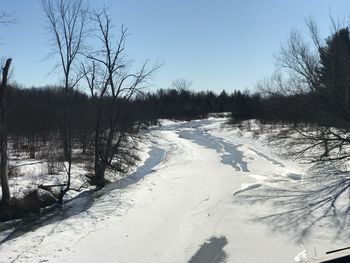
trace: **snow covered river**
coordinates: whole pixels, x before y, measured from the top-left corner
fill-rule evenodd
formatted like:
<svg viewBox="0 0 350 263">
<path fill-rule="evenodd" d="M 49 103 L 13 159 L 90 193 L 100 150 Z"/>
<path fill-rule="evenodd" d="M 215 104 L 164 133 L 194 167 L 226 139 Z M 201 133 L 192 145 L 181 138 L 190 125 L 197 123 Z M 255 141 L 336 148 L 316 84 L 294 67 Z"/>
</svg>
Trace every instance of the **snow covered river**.
<svg viewBox="0 0 350 263">
<path fill-rule="evenodd" d="M 277 231 L 273 224 L 266 224 L 261 218 L 267 214 L 275 213 L 279 208 L 270 203 L 246 203 L 239 194 L 289 184 L 297 184 L 302 180 L 303 170 L 297 164 L 279 158 L 265 145 L 253 139 L 234 137 L 221 128 L 224 119 L 209 119 L 182 123 L 171 123 L 152 130 L 149 137 L 153 144 L 149 151 L 150 156 L 132 176 L 116 184 L 112 184 L 89 198 L 94 200 L 88 207 L 70 215 L 46 223 L 32 231 L 23 233 L 3 243 L 0 247 L 0 262 L 175 262 L 262 262 L 275 263 L 300 261 L 307 256 L 311 258 L 338 246 L 322 230 L 306 237 L 288 228 L 283 231 Z M 64 208 L 69 210 L 80 204 L 78 200 Z"/>
</svg>

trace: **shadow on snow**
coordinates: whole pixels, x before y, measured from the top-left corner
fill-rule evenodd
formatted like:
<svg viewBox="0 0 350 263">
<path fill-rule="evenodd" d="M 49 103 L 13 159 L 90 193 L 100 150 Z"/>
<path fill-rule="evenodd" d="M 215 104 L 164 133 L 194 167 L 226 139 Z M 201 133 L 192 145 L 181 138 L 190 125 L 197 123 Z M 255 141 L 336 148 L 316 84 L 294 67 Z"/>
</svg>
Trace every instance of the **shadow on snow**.
<svg viewBox="0 0 350 263">
<path fill-rule="evenodd" d="M 210 239 L 204 242 L 196 253 L 191 258 L 188 262 L 189 263 L 218 263 L 225 262 L 227 255 L 223 249 L 228 243 L 226 237 L 211 237 Z"/>
<path fill-rule="evenodd" d="M 96 191 L 94 190 L 82 192 L 77 196 L 67 202 L 62 206 L 56 205 L 47 209 L 44 213 L 39 216 L 23 219 L 23 220 L 0 224 L 0 230 L 3 236 L 5 231 L 6 236 L 0 239 L 0 244 L 20 236 L 30 231 L 34 231 L 38 228 L 53 224 L 57 224 L 62 221 L 81 214 L 89 219 L 93 226 L 95 221 L 103 221 L 103 218 L 107 217 L 111 214 L 116 211 L 121 204 L 119 200 L 118 201 L 119 192 L 113 190 L 124 188 L 141 180 L 148 174 L 152 172 L 154 167 L 162 161 L 166 151 L 153 145 L 153 147 L 149 152 L 149 157 L 142 166 L 138 167 L 134 173 L 115 182 L 108 184 L 102 189 Z M 94 205 L 93 211 L 88 210 Z M 110 202 L 112 198 L 114 202 Z"/>
<path fill-rule="evenodd" d="M 292 231 L 295 235 L 296 241 L 300 241 L 307 237 L 312 231 L 323 232 L 329 235 L 330 229 L 335 229 L 336 232 L 332 238 L 347 240 L 350 236 L 350 193 L 349 189 L 350 185 L 350 176 L 349 172 L 338 170 L 340 169 L 330 165 L 326 168 L 316 167 L 311 170 L 312 176 L 305 178 L 297 183 L 293 182 L 277 187 L 265 186 L 249 191 L 235 195 L 234 196 L 235 201 L 245 204 L 256 204 L 265 202 L 271 204 L 274 212 L 252 219 L 255 221 L 265 223 L 271 227 L 276 231 Z"/>
</svg>

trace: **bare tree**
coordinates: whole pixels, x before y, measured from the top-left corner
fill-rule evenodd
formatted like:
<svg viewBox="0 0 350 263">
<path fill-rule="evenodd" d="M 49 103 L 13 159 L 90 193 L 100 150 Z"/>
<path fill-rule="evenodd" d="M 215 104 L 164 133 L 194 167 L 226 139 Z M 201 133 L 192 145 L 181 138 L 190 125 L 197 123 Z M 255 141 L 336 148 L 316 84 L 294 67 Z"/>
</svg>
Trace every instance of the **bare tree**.
<svg viewBox="0 0 350 263">
<path fill-rule="evenodd" d="M 183 90 L 187 90 L 191 87 L 192 83 L 193 82 L 186 79 L 182 78 L 178 79 L 177 79 L 173 81 L 172 80 L 171 87 L 180 91 Z"/>
<path fill-rule="evenodd" d="M 2 76 L 0 90 L 0 148 L 1 152 L 0 165 L 0 172 L 2 192 L 2 202 L 4 205 L 8 205 L 10 198 L 10 192 L 8 180 L 8 167 L 7 144 L 7 135 L 6 118 L 6 114 L 5 97 L 8 80 L 9 69 L 11 64 L 12 59 L 8 58 L 5 63 L 4 67 L 2 69 Z"/>
<path fill-rule="evenodd" d="M 312 48 L 309 43 L 304 40 L 300 33 L 296 31 L 292 31 L 290 35 L 289 39 L 286 45 L 281 47 L 281 51 L 279 56 L 277 58 L 277 64 L 280 68 L 288 70 L 289 76 L 295 81 L 296 79 L 300 83 L 299 87 L 303 86 L 306 91 L 314 90 L 317 85 L 318 81 L 317 69 L 319 65 L 319 60 L 318 49 Z"/>
<path fill-rule="evenodd" d="M 131 125 L 124 125 L 121 120 L 125 111 L 123 112 L 124 105 L 143 90 L 147 85 L 147 81 L 159 67 L 159 65 L 149 66 L 147 60 L 137 72 L 131 72 L 131 65 L 126 59 L 125 46 L 125 42 L 127 35 L 127 29 L 122 26 L 119 39 L 115 40 L 112 34 L 113 25 L 110 16 L 105 9 L 101 12 L 92 12 L 92 19 L 95 23 L 97 27 L 96 32 L 96 36 L 100 43 L 100 48 L 87 56 L 92 67 L 88 68 L 82 64 L 82 68 L 92 96 L 97 104 L 97 109 L 95 123 L 94 148 L 94 168 L 95 176 L 93 179 L 97 185 L 103 186 L 105 182 L 105 174 L 107 167 L 118 171 L 120 168 L 120 163 L 115 162 L 116 157 L 121 153 L 121 146 L 126 136 L 127 130 Z"/>
<path fill-rule="evenodd" d="M 11 14 L 6 13 L 2 11 L 0 11 L 0 24 L 7 25 L 15 22 L 15 20 L 12 16 Z"/>
<path fill-rule="evenodd" d="M 257 83 L 257 90 L 266 95 L 278 95 L 287 96 L 304 93 L 312 92 L 317 89 L 319 82 L 318 70 L 320 65 L 320 58 L 319 51 L 324 42 L 320 40 L 319 31 L 316 22 L 311 18 L 309 18 L 305 21 L 309 31 L 310 40 L 306 40 L 300 32 L 296 30 L 292 30 L 286 43 L 282 45 L 279 54 L 275 57 L 276 61 L 276 70 L 271 77 L 265 78 Z"/>
<path fill-rule="evenodd" d="M 48 22 L 48 30 L 52 37 L 51 42 L 52 40 L 53 53 L 59 56 L 59 60 L 57 67 L 61 67 L 63 78 L 63 85 L 62 87 L 64 95 L 63 120 L 62 134 L 64 155 L 65 161 L 69 164 L 66 168 L 67 176 L 68 177 L 66 187 L 62 190 L 60 200 L 61 200 L 70 187 L 72 155 L 72 133 L 71 126 L 68 115 L 67 99 L 71 91 L 75 88 L 82 77 L 78 73 L 79 55 L 81 55 L 86 31 L 85 31 L 87 11 L 83 5 L 82 0 L 42 0 L 41 3 Z"/>
<path fill-rule="evenodd" d="M 12 15 L 13 14 L 9 14 L 2 11 L 0 11 L 0 25 L 3 26 L 9 26 L 7 25 L 11 24 L 15 22 L 15 20 Z M 1 37 L 0 37 L 1 40 L 3 38 Z"/>
<path fill-rule="evenodd" d="M 7 138 L 6 115 L 6 104 L 5 106 L 6 89 L 8 84 L 9 72 L 12 59 L 8 58 L 5 62 L 2 68 L 2 73 L 0 85 L 0 149 L 1 153 L 0 162 L 0 174 L 2 194 L 2 198 L 1 203 L 5 206 L 9 204 L 11 198 L 9 185 L 8 178 L 8 148 L 7 150 L 8 143 Z M 14 20 L 11 15 L 1 11 L 0 14 L 0 25 L 6 25 L 10 24 L 14 22 Z"/>
<path fill-rule="evenodd" d="M 321 41 L 319 35 L 316 23 L 312 19 L 308 19 L 307 24 L 310 34 L 310 41 L 306 41 L 299 32 L 293 31 L 286 45 L 281 48 L 281 52 L 277 59 L 279 70 L 277 74 L 259 84 L 261 90 L 271 95 L 289 96 L 293 102 L 299 94 L 309 95 L 307 103 L 314 103 L 308 108 L 313 107 L 314 116 L 309 116 L 309 123 L 294 123 L 293 132 L 296 136 L 293 143 L 298 144 L 297 150 L 293 151 L 294 155 L 305 158 L 311 162 L 346 161 L 350 159 L 350 153 L 349 149 L 350 143 L 350 117 L 349 102 L 350 92 L 348 72 L 350 68 L 350 37 L 348 28 L 341 29 L 332 19 L 335 32 L 325 41 Z"/>
<path fill-rule="evenodd" d="M 337 227 L 340 231 L 336 234 L 349 236 L 349 232 L 344 230 L 349 228 L 350 204 L 343 200 L 349 200 L 350 178 L 348 163 L 350 159 L 350 94 L 349 76 L 350 62 L 350 37 L 348 28 L 342 28 L 333 21 L 334 32 L 325 41 L 321 41 L 318 32 L 317 26 L 312 20 L 308 20 L 307 24 L 310 34 L 310 41 L 306 41 L 299 32 L 292 32 L 287 44 L 283 46 L 280 54 L 277 59 L 279 68 L 277 74 L 259 84 L 261 90 L 267 93 L 270 99 L 282 97 L 287 100 L 279 100 L 285 103 L 274 111 L 286 113 L 292 104 L 294 112 L 298 105 L 298 98 L 306 99 L 306 106 L 301 109 L 296 109 L 304 115 L 311 113 L 306 119 L 297 119 L 291 129 L 280 133 L 279 139 L 288 139 L 279 141 L 281 148 L 286 149 L 292 158 L 299 158 L 313 164 L 300 188 L 294 184 L 289 189 L 285 186 L 281 189 L 258 189 L 254 195 L 244 195 L 244 201 L 260 202 L 272 199 L 274 207 L 283 207 L 283 211 L 259 219 L 259 222 L 264 221 L 275 228 L 283 230 L 300 230 L 303 236 L 322 221 L 324 225 Z M 292 103 L 286 106 L 286 101 Z"/>
</svg>

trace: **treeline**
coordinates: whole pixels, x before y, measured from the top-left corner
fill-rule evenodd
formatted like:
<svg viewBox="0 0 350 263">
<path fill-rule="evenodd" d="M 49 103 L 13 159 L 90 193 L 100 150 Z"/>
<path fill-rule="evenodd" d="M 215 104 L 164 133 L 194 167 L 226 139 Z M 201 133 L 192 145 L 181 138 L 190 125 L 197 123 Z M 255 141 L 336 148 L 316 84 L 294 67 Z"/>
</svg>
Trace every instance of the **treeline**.
<svg viewBox="0 0 350 263">
<path fill-rule="evenodd" d="M 64 95 L 62 89 L 58 87 L 22 88 L 13 86 L 9 86 L 6 92 L 7 120 L 7 127 L 9 135 L 13 138 L 25 138 L 25 141 L 29 141 L 33 143 L 37 140 L 44 140 L 54 135 L 60 136 L 62 132 L 63 120 L 63 108 L 67 107 L 69 111 L 68 118 L 71 132 L 75 138 L 92 136 L 94 129 L 94 117 L 97 113 L 96 98 L 90 97 L 86 94 L 77 90 L 70 92 L 68 96 Z M 136 121 L 141 121 L 141 116 L 137 108 L 139 106 L 119 98 L 117 109 L 119 113 L 118 118 L 118 124 L 120 128 L 127 129 L 133 126 Z M 109 115 L 109 99 L 108 97 L 103 100 L 104 107 L 101 122 L 102 129 L 106 127 L 106 123 Z"/>
<path fill-rule="evenodd" d="M 158 119 L 166 118 L 171 119 L 188 120 L 207 117 L 209 113 L 218 112 L 230 112 L 235 122 L 247 119 L 258 119 L 264 122 L 325 122 L 324 116 L 320 115 L 321 105 L 318 98 L 313 93 L 289 95 L 290 96 L 276 95 L 262 96 L 257 93 L 251 94 L 247 91 L 243 92 L 239 91 L 228 93 L 224 90 L 219 94 L 209 91 L 196 92 L 188 89 L 161 89 L 138 96 L 130 100 L 119 98 L 115 106 L 118 113 L 118 125 L 120 130 L 134 132 L 143 127 L 155 124 Z M 62 88 L 49 86 L 37 88 L 23 88 L 15 86 L 10 86 L 7 91 L 6 101 L 7 109 L 7 122 L 8 132 L 12 141 L 16 140 L 19 145 L 38 144 L 49 140 L 53 137 L 62 137 L 63 118 L 63 108 L 67 107 L 69 111 L 69 123 L 75 143 L 79 144 L 80 148 L 85 149 L 93 139 L 93 135 L 95 131 L 95 117 L 99 109 L 103 108 L 103 114 L 101 114 L 102 129 L 107 129 L 111 110 L 108 96 L 102 100 L 103 107 L 99 107 L 96 99 L 81 91 L 75 90 L 69 94 L 68 99 L 64 96 Z"/>
<path fill-rule="evenodd" d="M 249 119 L 256 119 L 264 123 L 279 123 L 294 124 L 299 123 L 324 125 L 327 120 L 322 112 L 323 112 L 320 99 L 315 94 L 311 93 L 286 95 L 276 94 L 271 94 L 264 96 L 257 94 L 251 96 L 247 96 L 239 109 L 241 111 L 232 111 L 232 120 L 233 122 Z"/>
<path fill-rule="evenodd" d="M 228 93 L 224 90 L 219 94 L 209 91 L 195 92 L 188 89 L 161 89 L 153 93 L 148 93 L 146 97 L 142 98 L 143 105 L 148 112 L 150 119 L 168 118 L 173 119 L 191 119 L 204 117 L 213 112 L 237 112 L 237 114 L 243 117 L 243 115 L 249 115 L 252 108 L 253 108 L 252 97 L 248 92 L 235 91 L 232 93 Z"/>
<path fill-rule="evenodd" d="M 25 142 L 44 141 L 52 136 L 58 136 L 62 133 L 63 119 L 63 108 L 67 107 L 69 111 L 69 118 L 70 126 L 75 138 L 83 143 L 85 139 L 91 138 L 94 132 L 94 117 L 98 110 L 96 99 L 83 92 L 76 90 L 70 93 L 67 99 L 64 95 L 62 89 L 57 87 L 23 88 L 11 85 L 7 90 L 6 100 L 7 110 L 7 126 L 9 135 L 13 138 L 21 138 Z M 120 129 L 133 131 L 133 129 L 142 127 L 155 123 L 157 119 L 163 118 L 187 120 L 204 117 L 213 112 L 234 112 L 235 116 L 242 118 L 251 117 L 260 97 L 256 95 L 252 96 L 247 92 L 236 91 L 230 94 L 224 91 L 219 94 L 210 91 L 204 92 L 196 92 L 185 89 L 162 89 L 136 97 L 131 100 L 124 100 L 120 98 L 116 104 Z M 107 122 L 111 113 L 109 98 L 105 97 L 103 101 L 103 115 L 102 122 Z"/>
</svg>

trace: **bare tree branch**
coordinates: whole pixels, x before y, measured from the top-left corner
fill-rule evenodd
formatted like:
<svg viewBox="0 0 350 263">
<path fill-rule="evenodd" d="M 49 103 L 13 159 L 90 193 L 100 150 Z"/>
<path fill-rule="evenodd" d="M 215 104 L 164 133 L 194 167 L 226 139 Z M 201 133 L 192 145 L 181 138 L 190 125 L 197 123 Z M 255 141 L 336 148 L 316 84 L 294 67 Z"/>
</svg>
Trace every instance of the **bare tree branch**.
<svg viewBox="0 0 350 263">
<path fill-rule="evenodd" d="M 72 150 L 73 141 L 68 109 L 66 104 L 70 92 L 76 87 L 78 83 L 85 76 L 80 71 L 79 55 L 81 54 L 84 47 L 84 42 L 86 35 L 86 25 L 87 11 L 83 4 L 82 0 L 41 0 L 42 7 L 45 15 L 48 21 L 48 29 L 52 36 L 52 47 L 55 54 L 58 54 L 59 60 L 59 65 L 63 72 L 63 92 L 65 97 L 63 111 L 63 134 L 62 136 L 65 161 L 68 163 L 68 168 L 64 165 L 68 179 L 66 187 L 61 193 L 59 202 L 62 202 L 64 195 L 70 190 L 71 178 Z"/>
<path fill-rule="evenodd" d="M 9 14 L 2 11 L 0 11 L 0 24 L 4 25 L 8 26 L 7 25 L 15 23 L 17 21 L 13 18 L 13 14 Z"/>
<path fill-rule="evenodd" d="M 92 52 L 86 56 L 90 67 L 83 65 L 81 67 L 91 94 L 98 99 L 98 107 L 96 115 L 95 136 L 94 141 L 95 163 L 94 165 L 96 185 L 103 185 L 105 180 L 104 178 L 106 169 L 120 170 L 122 165 L 118 163 L 113 163 L 121 154 L 121 146 L 126 139 L 128 132 L 120 120 L 122 116 L 124 105 L 140 92 L 147 86 L 147 81 L 158 69 L 160 65 L 149 66 L 148 61 L 144 62 L 140 69 L 134 73 L 130 70 L 131 64 L 126 60 L 125 43 L 127 36 L 127 28 L 121 27 L 119 38 L 116 39 L 112 34 L 113 25 L 110 16 L 105 8 L 100 12 L 95 11 L 91 12 L 91 19 L 96 24 L 95 35 L 100 44 L 100 48 Z"/>
</svg>

